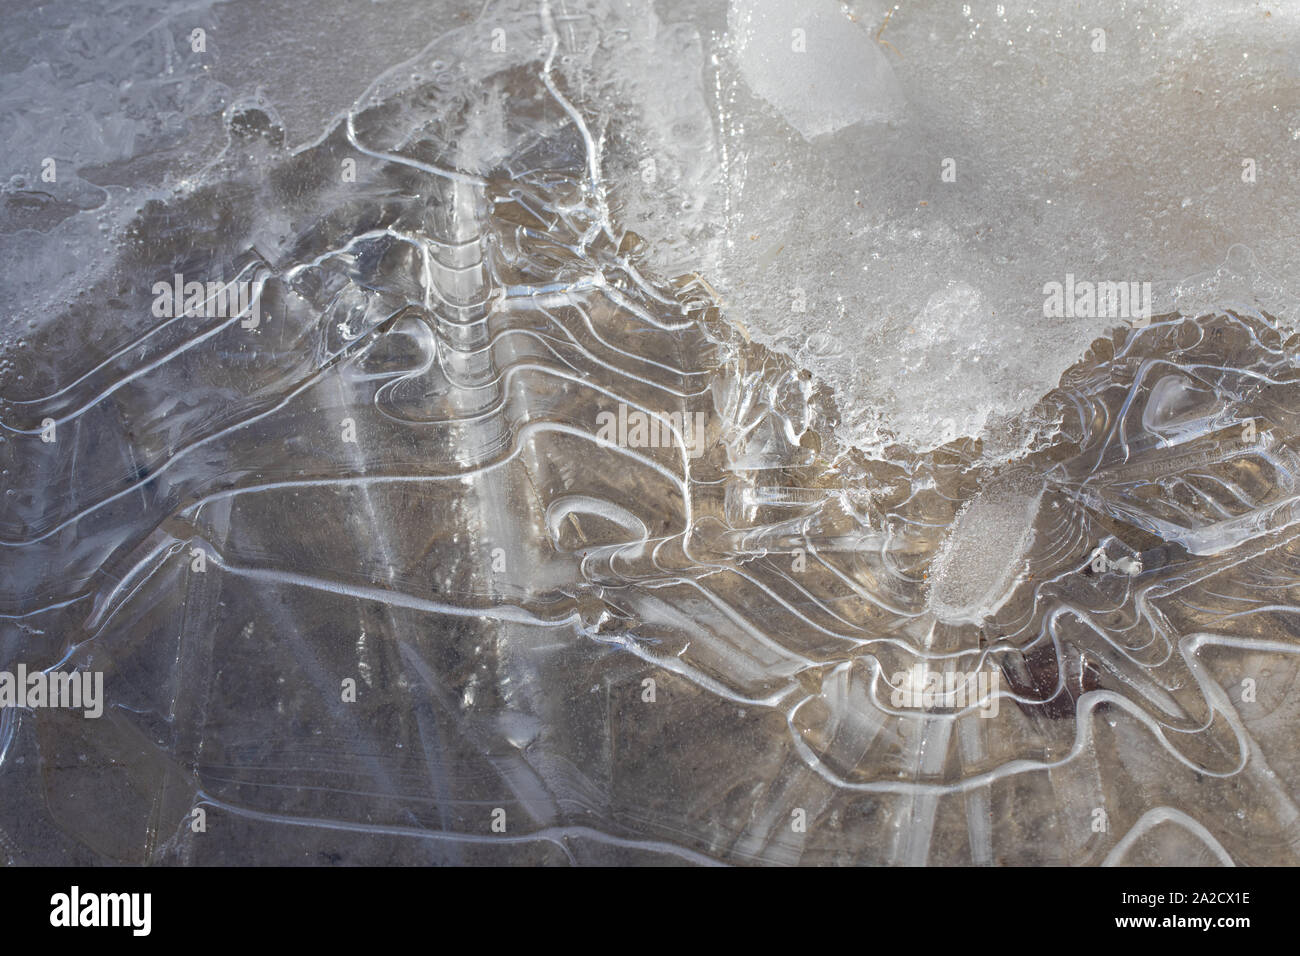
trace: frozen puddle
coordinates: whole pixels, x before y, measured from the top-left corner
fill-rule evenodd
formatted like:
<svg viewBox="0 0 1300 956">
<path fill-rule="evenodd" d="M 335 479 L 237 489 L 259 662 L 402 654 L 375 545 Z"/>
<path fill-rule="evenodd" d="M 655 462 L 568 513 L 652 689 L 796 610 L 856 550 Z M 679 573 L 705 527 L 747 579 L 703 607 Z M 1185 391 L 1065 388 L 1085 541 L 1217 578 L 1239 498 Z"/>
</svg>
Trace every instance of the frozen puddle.
<svg viewBox="0 0 1300 956">
<path fill-rule="evenodd" d="M 1252 3 L 1071 4 L 755 0 L 321 3 L 277 31 L 278 5 L 232 0 L 209 9 L 165 3 L 167 17 L 121 9 L 57 29 L 33 11 L 5 23 L 27 58 L 0 76 L 14 176 L 0 193 L 4 292 L 16 311 L 0 328 L 0 671 L 102 673 L 102 718 L 42 705 L 0 709 L 0 858 L 21 862 L 527 864 L 694 862 L 854 864 L 1296 863 L 1300 764 L 1294 734 L 1300 662 L 1300 389 L 1294 246 L 1300 105 L 1296 12 Z"/>
</svg>

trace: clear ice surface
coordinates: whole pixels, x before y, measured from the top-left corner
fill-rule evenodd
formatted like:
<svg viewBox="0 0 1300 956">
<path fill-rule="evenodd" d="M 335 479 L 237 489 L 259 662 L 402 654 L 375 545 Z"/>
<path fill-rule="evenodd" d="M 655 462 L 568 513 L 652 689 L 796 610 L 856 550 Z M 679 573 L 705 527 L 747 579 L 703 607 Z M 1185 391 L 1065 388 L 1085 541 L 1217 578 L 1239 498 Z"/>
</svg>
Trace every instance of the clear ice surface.
<svg viewBox="0 0 1300 956">
<path fill-rule="evenodd" d="M 394 0 L 381 4 L 150 0 L 125 8 L 65 2 L 12 4 L 0 48 L 7 181 L 0 188 L 0 472 L 0 668 L 103 673 L 104 716 L 46 707 L 0 707 L 0 860 L 30 863 L 518 863 L 1169 864 L 1297 862 L 1300 441 L 1296 260 L 1300 7 L 1250 0 L 916 3 L 821 0 Z M 1150 282 L 1150 314 L 1122 315 L 1082 299 L 1049 316 L 1049 287 Z M 192 314 L 159 314 L 158 292 L 178 275 L 208 284 Z"/>
</svg>

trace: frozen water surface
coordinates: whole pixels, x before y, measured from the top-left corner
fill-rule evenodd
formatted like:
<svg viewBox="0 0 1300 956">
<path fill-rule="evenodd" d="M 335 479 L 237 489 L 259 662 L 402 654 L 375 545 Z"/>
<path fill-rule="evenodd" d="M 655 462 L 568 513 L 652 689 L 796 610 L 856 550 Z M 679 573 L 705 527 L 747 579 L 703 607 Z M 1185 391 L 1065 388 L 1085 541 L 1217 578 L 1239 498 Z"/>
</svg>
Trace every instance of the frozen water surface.
<svg viewBox="0 0 1300 956">
<path fill-rule="evenodd" d="M 34 703 L 0 707 L 0 856 L 24 863 L 1296 863 L 1300 457 L 1295 184 L 1300 123 L 1300 17 L 1285 3 L 839 3 L 832 0 L 234 3 L 14 4 L 0 46 L 0 106 L 8 127 L 0 216 L 4 316 L 0 323 L 0 669 L 103 674 L 104 716 Z"/>
<path fill-rule="evenodd" d="M 952 522 L 948 538 L 933 561 L 928 606 L 942 622 L 966 621 L 977 624 L 996 611 L 1011 594 L 1023 565 L 1023 556 L 1032 543 L 1033 526 L 1042 496 L 1042 486 L 1036 482 L 1028 488 L 992 482 L 964 506 Z"/>
</svg>

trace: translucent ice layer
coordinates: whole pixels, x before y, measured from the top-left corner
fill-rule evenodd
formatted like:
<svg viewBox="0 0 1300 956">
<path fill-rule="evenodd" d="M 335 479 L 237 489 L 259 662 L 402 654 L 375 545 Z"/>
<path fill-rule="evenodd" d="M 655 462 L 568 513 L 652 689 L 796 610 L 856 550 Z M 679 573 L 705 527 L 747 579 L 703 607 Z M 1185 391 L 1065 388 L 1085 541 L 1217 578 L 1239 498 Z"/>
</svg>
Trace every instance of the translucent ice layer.
<svg viewBox="0 0 1300 956">
<path fill-rule="evenodd" d="M 1033 525 L 1041 502 L 1042 486 L 1021 476 L 1019 484 L 993 483 L 968 502 L 954 520 L 948 537 L 935 559 L 929 584 L 928 607 L 942 621 L 979 623 L 996 612 L 1013 591 L 1023 566 L 1023 557 L 1032 543 Z"/>
<path fill-rule="evenodd" d="M 119 39 L 116 13 L 25 12 L 0 86 L 23 131 L 4 205 L 5 290 L 17 296 L 0 355 L 0 667 L 103 674 L 104 716 L 45 706 L 0 707 L 0 857 L 31 863 L 1296 863 L 1300 546 L 1300 340 L 1293 325 L 1295 14 L 1262 5 L 1098 6 L 1020 4 L 808 5 L 806 22 L 785 2 L 524 2 L 310 6 L 295 53 L 256 57 L 256 24 L 295 8 L 235 1 L 206 10 L 158 4 Z M 69 97 L 65 125 L 35 123 L 24 98 L 40 76 Z M 160 133 L 135 96 L 168 98 Z M 786 95 L 844 79 L 817 103 Z"/>
<path fill-rule="evenodd" d="M 894 115 L 901 105 L 897 83 L 880 47 L 832 3 L 808 4 L 793 0 L 738 0 L 730 5 L 729 29 L 739 66 L 747 86 L 775 107 L 786 121 L 808 139 L 854 124 L 882 120 Z M 814 56 L 808 56 L 807 42 L 810 31 L 814 42 Z"/>
</svg>

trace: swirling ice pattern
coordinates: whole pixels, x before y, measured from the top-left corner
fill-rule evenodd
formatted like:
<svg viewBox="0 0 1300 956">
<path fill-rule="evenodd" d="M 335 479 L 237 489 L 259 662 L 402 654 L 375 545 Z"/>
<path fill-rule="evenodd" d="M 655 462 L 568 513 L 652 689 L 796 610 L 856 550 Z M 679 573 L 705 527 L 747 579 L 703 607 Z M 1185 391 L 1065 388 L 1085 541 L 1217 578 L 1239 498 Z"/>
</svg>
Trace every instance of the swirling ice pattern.
<svg viewBox="0 0 1300 956">
<path fill-rule="evenodd" d="M 493 169 L 470 169 L 449 145 L 473 118 L 470 104 L 392 135 L 438 95 L 438 81 L 359 106 L 319 142 L 285 160 L 263 192 L 238 181 L 144 216 L 120 271 L 145 290 L 157 275 L 206 271 L 253 283 L 264 319 L 172 317 L 99 351 L 93 363 L 68 354 L 0 412 L 12 494 L 0 519 L 4 660 L 106 670 L 111 713 L 93 728 L 52 713 L 0 713 L 0 771 L 47 802 L 57 844 L 91 859 L 186 861 L 325 859 L 420 861 L 964 862 L 1293 861 L 1299 835 L 1290 724 L 1295 709 L 1297 539 L 1296 344 L 1270 317 L 1245 310 L 1163 319 L 1102 341 L 1039 406 L 1043 439 L 1024 456 L 1002 461 L 969 442 L 880 462 L 828 444 L 822 426 L 836 411 L 806 373 L 747 341 L 701 275 L 668 282 L 646 272 L 614 220 L 601 176 L 601 145 L 553 69 L 561 35 L 546 4 L 535 22 L 545 55 L 495 78 L 514 102 L 513 151 Z M 679 429 L 669 447 L 628 448 L 598 431 L 599 414 L 622 408 L 654 416 L 706 414 L 706 454 L 695 459 Z M 998 677 L 994 697 L 959 707 L 900 708 L 894 682 L 916 668 Z M 293 239 L 271 255 L 249 240 L 268 201 L 292 224 Z M 244 227 L 202 257 L 203 210 Z M 341 188 L 330 179 L 344 158 L 357 162 L 357 182 Z M 338 702 L 340 679 L 360 681 L 357 704 Z M 208 833 L 189 827 L 193 806 L 209 811 Z M 489 827 L 494 808 L 505 809 L 506 832 Z"/>
</svg>

